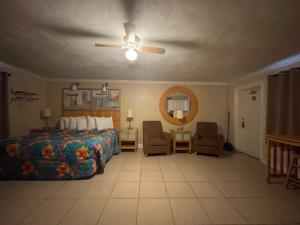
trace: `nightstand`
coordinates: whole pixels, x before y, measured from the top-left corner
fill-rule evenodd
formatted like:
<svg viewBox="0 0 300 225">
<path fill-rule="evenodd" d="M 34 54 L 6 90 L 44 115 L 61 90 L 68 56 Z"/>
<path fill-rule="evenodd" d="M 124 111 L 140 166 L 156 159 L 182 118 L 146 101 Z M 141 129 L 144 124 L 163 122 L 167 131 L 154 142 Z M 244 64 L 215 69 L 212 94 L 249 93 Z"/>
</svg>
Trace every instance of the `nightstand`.
<svg viewBox="0 0 300 225">
<path fill-rule="evenodd" d="M 53 130 L 53 128 L 52 127 L 49 127 L 45 128 L 36 128 L 30 129 L 30 134 L 37 133 L 43 133 L 48 132 Z"/>
<path fill-rule="evenodd" d="M 171 135 L 173 146 L 173 151 L 175 155 L 176 151 L 188 151 L 188 153 L 191 153 L 192 149 L 192 131 L 188 130 L 171 130 Z"/>
<path fill-rule="evenodd" d="M 119 141 L 120 150 L 129 150 L 133 149 L 136 152 L 138 148 L 138 129 L 136 128 L 132 128 L 134 129 L 122 129 L 120 130 Z"/>
</svg>

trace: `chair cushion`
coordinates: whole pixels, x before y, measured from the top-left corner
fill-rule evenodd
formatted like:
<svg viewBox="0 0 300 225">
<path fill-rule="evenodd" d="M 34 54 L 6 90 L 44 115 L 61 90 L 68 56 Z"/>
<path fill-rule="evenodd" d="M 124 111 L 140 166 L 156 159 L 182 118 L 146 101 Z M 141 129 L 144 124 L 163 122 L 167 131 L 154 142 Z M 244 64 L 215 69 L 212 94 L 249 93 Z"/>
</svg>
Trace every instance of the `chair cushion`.
<svg viewBox="0 0 300 225">
<path fill-rule="evenodd" d="M 215 138 L 218 134 L 218 130 L 217 123 L 213 122 L 198 122 L 197 125 L 197 131 L 199 138 L 203 137 L 208 138 Z"/>
<path fill-rule="evenodd" d="M 214 138 L 203 138 L 205 137 L 201 138 L 202 139 L 198 140 L 198 145 L 206 146 L 215 147 L 219 147 L 219 143 L 218 139 Z"/>
<path fill-rule="evenodd" d="M 143 121 L 143 129 L 146 134 L 147 132 L 147 134 L 150 139 L 153 138 L 160 138 L 162 131 L 162 126 L 160 121 Z"/>
<path fill-rule="evenodd" d="M 166 139 L 158 138 L 150 138 L 149 143 L 150 146 L 164 146 L 168 145 L 167 141 Z"/>
</svg>

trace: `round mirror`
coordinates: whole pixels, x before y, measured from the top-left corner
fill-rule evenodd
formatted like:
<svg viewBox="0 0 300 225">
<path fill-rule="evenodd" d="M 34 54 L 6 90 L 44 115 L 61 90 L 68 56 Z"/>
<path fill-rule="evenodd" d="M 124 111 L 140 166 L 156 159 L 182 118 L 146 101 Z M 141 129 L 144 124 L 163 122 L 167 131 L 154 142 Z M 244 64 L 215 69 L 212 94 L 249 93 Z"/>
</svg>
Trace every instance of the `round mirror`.
<svg viewBox="0 0 300 225">
<path fill-rule="evenodd" d="M 166 90 L 160 99 L 160 111 L 165 120 L 172 124 L 178 125 L 187 123 L 193 120 L 197 113 L 198 109 L 198 104 L 196 95 L 192 91 L 187 88 L 180 86 L 175 86 Z"/>
</svg>

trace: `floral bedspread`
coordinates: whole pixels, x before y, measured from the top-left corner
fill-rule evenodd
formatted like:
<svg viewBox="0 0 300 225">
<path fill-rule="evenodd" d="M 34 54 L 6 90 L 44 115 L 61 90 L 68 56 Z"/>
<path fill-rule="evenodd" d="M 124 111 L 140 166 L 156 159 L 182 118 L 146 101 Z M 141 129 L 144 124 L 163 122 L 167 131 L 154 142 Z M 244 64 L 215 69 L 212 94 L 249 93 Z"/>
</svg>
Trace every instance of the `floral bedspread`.
<svg viewBox="0 0 300 225">
<path fill-rule="evenodd" d="M 98 171 L 104 171 L 105 164 L 113 155 L 119 153 L 118 140 L 118 130 L 114 129 L 109 129 L 105 130 L 91 130 L 77 131 L 61 130 L 40 134 L 31 134 L 26 136 L 2 140 L 0 142 L 0 179 L 77 179 L 90 177 Z"/>
</svg>

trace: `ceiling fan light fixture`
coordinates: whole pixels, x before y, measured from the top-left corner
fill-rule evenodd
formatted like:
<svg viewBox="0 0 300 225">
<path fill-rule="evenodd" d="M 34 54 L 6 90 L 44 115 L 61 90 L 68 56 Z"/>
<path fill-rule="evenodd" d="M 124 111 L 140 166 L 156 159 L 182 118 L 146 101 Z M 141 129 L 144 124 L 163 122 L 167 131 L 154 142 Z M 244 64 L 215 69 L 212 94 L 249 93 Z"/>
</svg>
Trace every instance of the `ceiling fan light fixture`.
<svg viewBox="0 0 300 225">
<path fill-rule="evenodd" d="M 166 50 L 164 48 L 160 48 L 147 46 L 141 46 L 139 45 L 140 41 L 140 39 L 135 33 L 135 26 L 131 23 L 128 22 L 124 23 L 125 32 L 124 41 L 123 45 L 109 44 L 103 44 L 95 43 L 96 48 L 97 47 L 106 48 L 113 48 L 124 49 L 125 51 L 125 55 L 126 59 L 134 63 L 138 56 L 138 52 L 147 53 L 162 54 L 160 55 L 165 54 Z"/>
<path fill-rule="evenodd" d="M 73 91 L 77 91 L 79 84 L 79 82 L 73 82 L 71 85 L 71 90 Z"/>
<path fill-rule="evenodd" d="M 135 61 L 137 59 L 138 55 L 136 50 L 134 49 L 128 49 L 127 51 L 126 49 L 125 56 L 129 61 Z"/>
<path fill-rule="evenodd" d="M 107 89 L 108 83 L 103 83 L 100 88 L 100 91 L 104 93 L 108 92 L 107 91 Z"/>
</svg>

